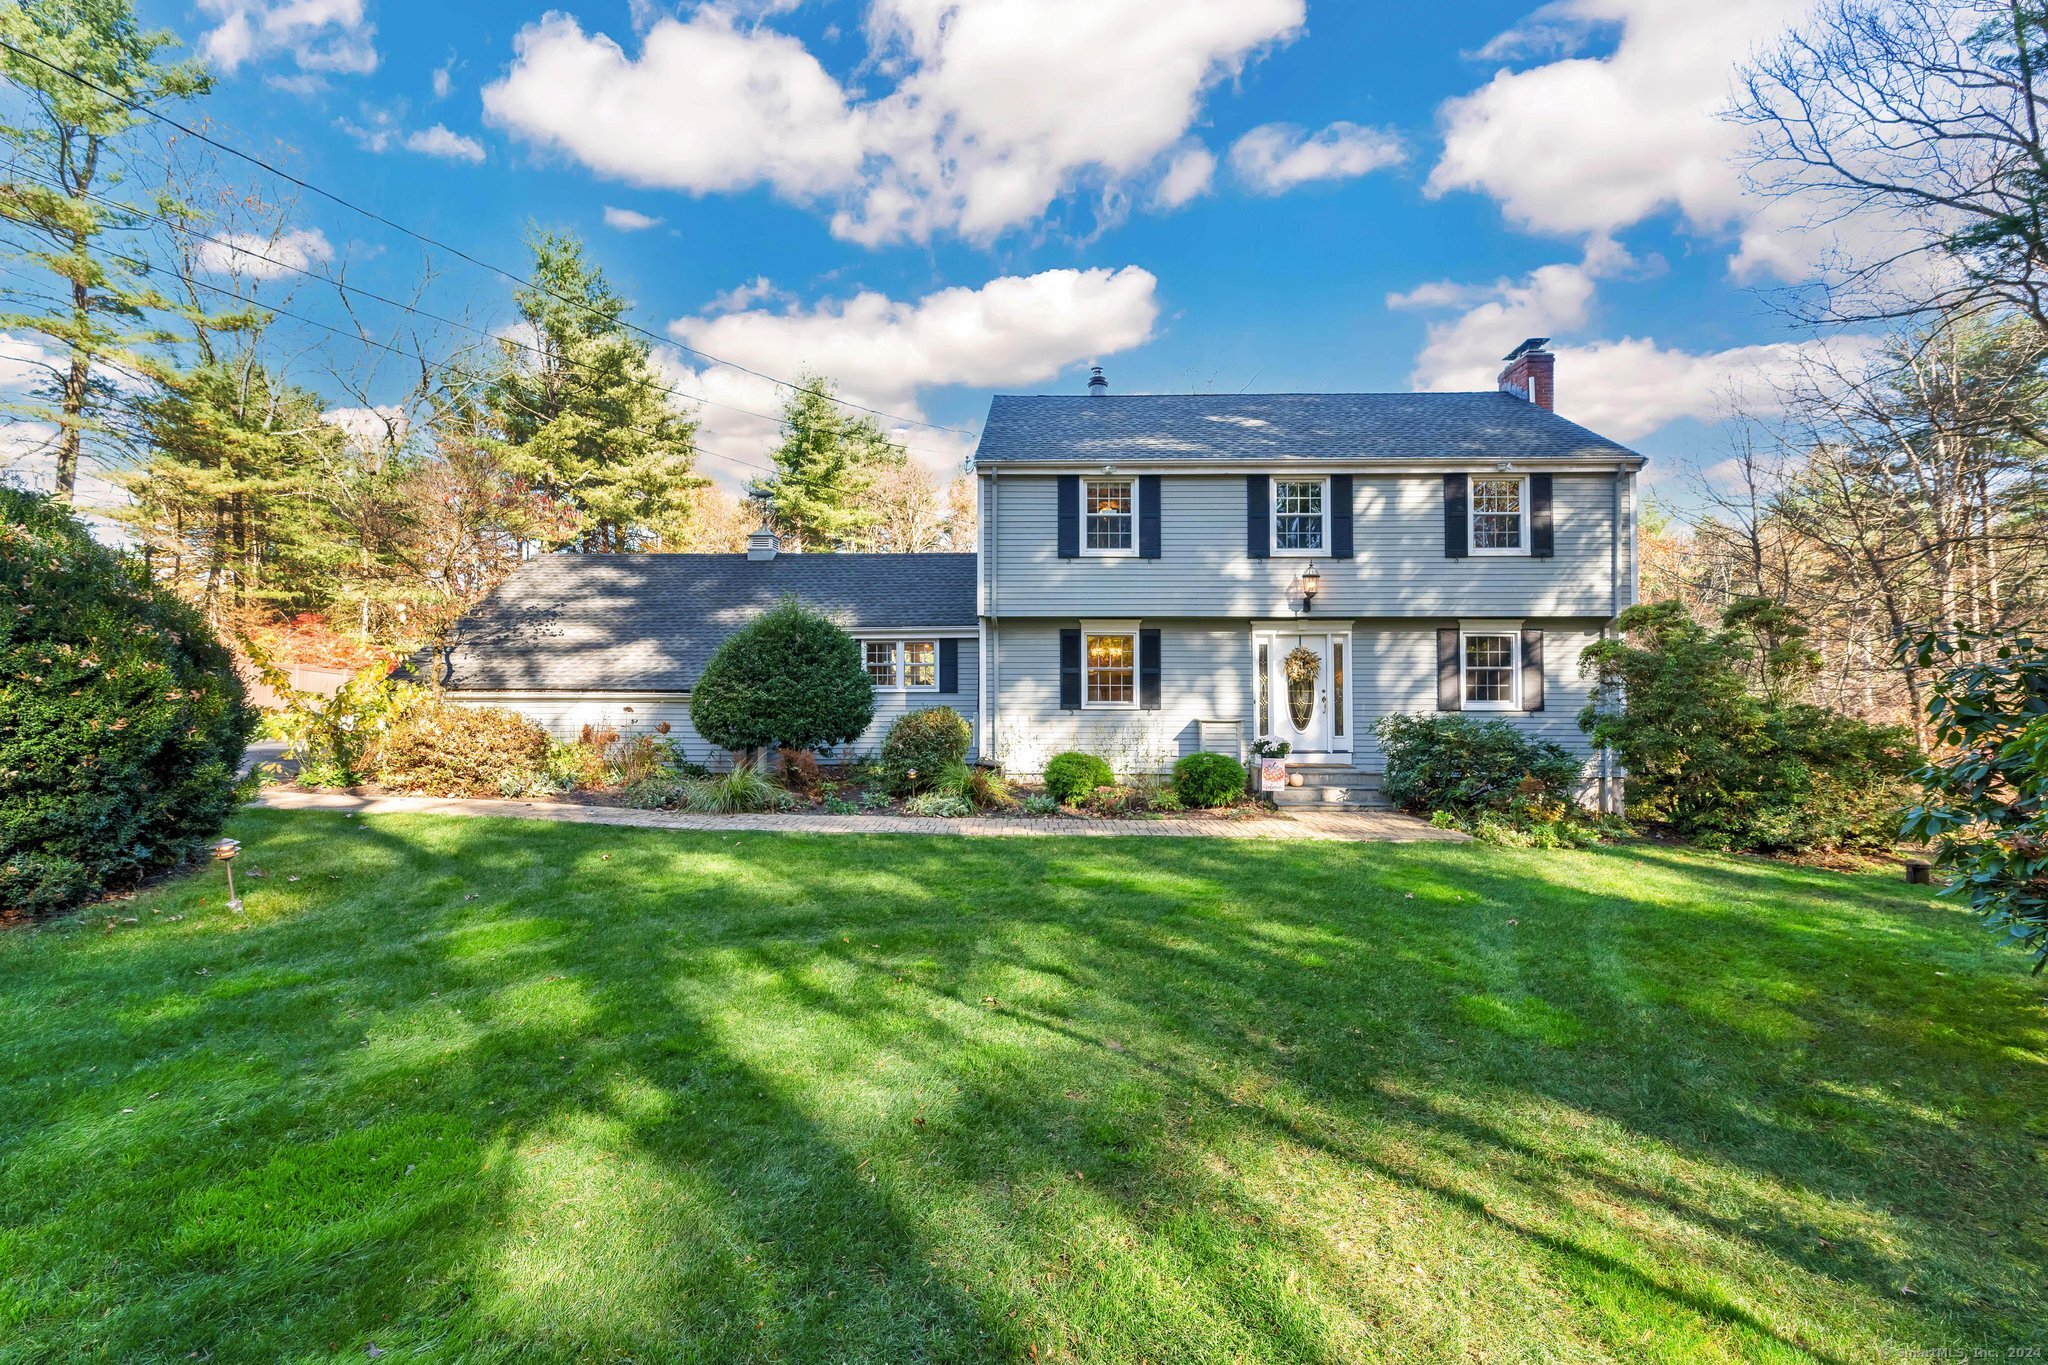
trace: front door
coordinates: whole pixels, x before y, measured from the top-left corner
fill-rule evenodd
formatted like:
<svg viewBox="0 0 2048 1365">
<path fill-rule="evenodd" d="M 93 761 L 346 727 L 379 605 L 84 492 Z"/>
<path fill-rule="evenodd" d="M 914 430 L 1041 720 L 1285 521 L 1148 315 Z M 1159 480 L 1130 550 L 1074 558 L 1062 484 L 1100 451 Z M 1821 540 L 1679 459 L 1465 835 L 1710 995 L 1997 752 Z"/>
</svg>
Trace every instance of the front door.
<svg viewBox="0 0 2048 1365">
<path fill-rule="evenodd" d="M 1264 675 L 1261 701 L 1262 723 L 1266 736 L 1287 742 L 1296 756 L 1328 756 L 1351 749 L 1344 712 L 1348 702 L 1343 676 L 1348 654 L 1348 635 L 1322 632 L 1274 631 L 1256 636 Z"/>
</svg>

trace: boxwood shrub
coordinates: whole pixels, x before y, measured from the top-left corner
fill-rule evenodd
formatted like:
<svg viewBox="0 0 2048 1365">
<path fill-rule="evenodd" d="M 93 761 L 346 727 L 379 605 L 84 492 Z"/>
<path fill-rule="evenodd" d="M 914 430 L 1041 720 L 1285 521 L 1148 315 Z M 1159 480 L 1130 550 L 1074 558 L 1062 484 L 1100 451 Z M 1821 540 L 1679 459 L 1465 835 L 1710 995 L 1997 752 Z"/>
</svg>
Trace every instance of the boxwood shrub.
<svg viewBox="0 0 2048 1365">
<path fill-rule="evenodd" d="M 1044 783 L 1047 793 L 1062 804 L 1071 804 L 1081 801 L 1098 789 L 1114 785 L 1114 776 L 1110 767 L 1103 759 L 1087 753 L 1070 751 L 1059 754 L 1047 761 L 1044 772 Z"/>
<path fill-rule="evenodd" d="M 218 833 L 237 800 L 238 769 L 259 717 L 247 704 L 230 653 L 198 613 L 93 539 L 70 512 L 44 498 L 0 488 L 0 908 L 45 915 L 180 863 Z"/>
<path fill-rule="evenodd" d="M 1229 805 L 1243 796 L 1247 777 L 1244 765 L 1223 754 L 1199 752 L 1184 756 L 1175 763 L 1173 771 L 1174 789 L 1181 803 L 1187 806 L 1206 809 Z"/>
</svg>

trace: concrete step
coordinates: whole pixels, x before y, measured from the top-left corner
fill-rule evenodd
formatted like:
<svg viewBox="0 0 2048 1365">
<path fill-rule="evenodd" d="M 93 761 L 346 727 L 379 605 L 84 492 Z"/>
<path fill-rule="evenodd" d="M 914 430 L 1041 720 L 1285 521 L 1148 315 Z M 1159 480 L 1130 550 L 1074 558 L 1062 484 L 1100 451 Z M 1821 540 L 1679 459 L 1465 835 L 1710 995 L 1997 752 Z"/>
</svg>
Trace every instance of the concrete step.
<svg viewBox="0 0 2048 1365">
<path fill-rule="evenodd" d="M 1290 774 L 1299 774 L 1303 787 L 1339 787 L 1378 791 L 1382 779 L 1380 774 L 1347 767 L 1303 767 L 1290 769 Z"/>
<path fill-rule="evenodd" d="M 1391 803 L 1386 800 L 1377 787 L 1349 787 L 1334 785 L 1304 785 L 1300 787 L 1288 787 L 1267 792 L 1267 797 L 1277 807 L 1341 807 L 1363 809 L 1391 809 Z"/>
</svg>

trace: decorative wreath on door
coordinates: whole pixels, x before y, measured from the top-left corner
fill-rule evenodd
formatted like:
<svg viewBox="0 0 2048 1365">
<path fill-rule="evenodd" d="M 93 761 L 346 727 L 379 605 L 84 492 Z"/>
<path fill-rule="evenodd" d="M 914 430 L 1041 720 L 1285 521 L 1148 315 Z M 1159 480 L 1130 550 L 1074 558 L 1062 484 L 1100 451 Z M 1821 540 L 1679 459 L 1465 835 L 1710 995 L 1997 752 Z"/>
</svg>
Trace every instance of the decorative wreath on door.
<svg viewBox="0 0 2048 1365">
<path fill-rule="evenodd" d="M 1306 731 L 1314 716 L 1315 684 L 1322 665 L 1319 653 L 1306 647 L 1297 647 L 1283 659 L 1283 668 L 1287 681 L 1288 707 L 1296 731 Z"/>
</svg>

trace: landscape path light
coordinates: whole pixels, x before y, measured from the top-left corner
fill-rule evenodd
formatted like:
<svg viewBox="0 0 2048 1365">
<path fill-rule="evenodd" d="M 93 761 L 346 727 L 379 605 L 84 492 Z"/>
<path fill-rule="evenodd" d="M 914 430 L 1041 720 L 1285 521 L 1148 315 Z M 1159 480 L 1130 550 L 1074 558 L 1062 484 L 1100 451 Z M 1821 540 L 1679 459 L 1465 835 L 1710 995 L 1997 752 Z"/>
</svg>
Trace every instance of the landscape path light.
<svg viewBox="0 0 2048 1365">
<path fill-rule="evenodd" d="M 240 850 L 239 841 L 231 838 L 223 838 L 212 846 L 213 857 L 224 864 L 227 878 L 229 896 L 227 908 L 238 913 L 243 910 L 243 901 L 236 895 L 232 870 L 232 862 Z"/>
</svg>

